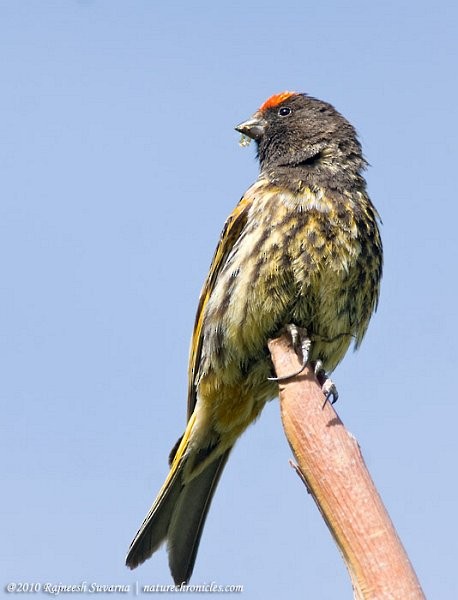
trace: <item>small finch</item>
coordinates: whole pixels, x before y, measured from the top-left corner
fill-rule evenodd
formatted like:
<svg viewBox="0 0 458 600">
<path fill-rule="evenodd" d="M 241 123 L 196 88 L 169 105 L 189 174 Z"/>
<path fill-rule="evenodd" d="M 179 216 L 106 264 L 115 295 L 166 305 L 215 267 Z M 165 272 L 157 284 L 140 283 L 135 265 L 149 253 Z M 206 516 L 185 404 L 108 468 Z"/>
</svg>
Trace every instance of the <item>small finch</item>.
<svg viewBox="0 0 458 600">
<path fill-rule="evenodd" d="M 170 569 L 176 584 L 190 581 L 203 528 L 212 497 L 231 450 L 239 436 L 259 415 L 266 402 L 277 395 L 278 385 L 272 377 L 272 367 L 267 342 L 289 324 L 305 329 L 311 342 L 309 360 L 321 371 L 331 372 L 343 357 L 352 341 L 359 347 L 378 301 L 382 266 L 382 246 L 377 223 L 378 215 L 368 196 L 362 173 L 366 165 L 354 127 L 329 104 L 301 93 L 286 92 L 270 97 L 251 118 L 235 128 L 244 135 L 256 141 L 260 167 L 259 178 L 247 191 L 226 221 L 200 297 L 190 349 L 187 428 L 171 454 L 171 470 L 130 547 L 125 564 L 133 569 L 150 557 L 163 542 L 167 541 Z"/>
</svg>

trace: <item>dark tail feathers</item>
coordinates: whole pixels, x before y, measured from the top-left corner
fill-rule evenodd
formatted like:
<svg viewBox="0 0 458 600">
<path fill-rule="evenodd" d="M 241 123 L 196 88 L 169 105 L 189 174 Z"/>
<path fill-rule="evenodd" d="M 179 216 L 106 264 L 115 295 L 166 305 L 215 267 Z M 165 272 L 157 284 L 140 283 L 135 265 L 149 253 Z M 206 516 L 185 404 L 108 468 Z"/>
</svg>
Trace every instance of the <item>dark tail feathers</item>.
<svg viewBox="0 0 458 600">
<path fill-rule="evenodd" d="M 185 461 L 180 465 L 160 493 L 131 544 L 126 560 L 126 564 L 132 570 L 149 558 L 159 547 L 166 538 L 167 540 L 170 568 L 174 580 L 177 585 L 188 582 L 192 574 L 203 528 L 213 495 L 230 452 L 230 448 L 220 457 L 213 462 L 201 473 L 184 486 L 182 482 L 182 474 Z"/>
</svg>

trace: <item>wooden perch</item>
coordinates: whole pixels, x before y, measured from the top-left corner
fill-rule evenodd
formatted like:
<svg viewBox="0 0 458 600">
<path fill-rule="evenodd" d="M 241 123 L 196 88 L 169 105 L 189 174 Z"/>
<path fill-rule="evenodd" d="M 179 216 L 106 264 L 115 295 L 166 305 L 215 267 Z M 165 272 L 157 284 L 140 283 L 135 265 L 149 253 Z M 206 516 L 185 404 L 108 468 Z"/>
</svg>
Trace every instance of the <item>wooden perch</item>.
<svg viewBox="0 0 458 600">
<path fill-rule="evenodd" d="M 315 501 L 343 556 L 353 584 L 354 596 L 357 600 L 419 600 L 425 598 L 413 568 L 364 463 L 357 441 L 345 428 L 330 403 L 323 405 L 324 397 L 312 368 L 308 366 L 300 375 L 279 383 L 279 394 L 283 426 L 288 440 L 298 464 L 295 468 Z M 300 360 L 293 349 L 288 335 L 284 334 L 268 343 L 277 376 L 281 377 L 297 371 L 300 366 Z"/>
</svg>

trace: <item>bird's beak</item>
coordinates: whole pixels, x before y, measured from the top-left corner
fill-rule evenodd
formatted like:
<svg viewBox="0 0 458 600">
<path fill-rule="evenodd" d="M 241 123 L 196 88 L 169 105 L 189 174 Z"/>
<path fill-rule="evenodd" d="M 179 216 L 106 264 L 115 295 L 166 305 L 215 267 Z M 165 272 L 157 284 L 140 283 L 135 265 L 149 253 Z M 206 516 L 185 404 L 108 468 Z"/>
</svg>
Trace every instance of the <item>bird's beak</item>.
<svg viewBox="0 0 458 600">
<path fill-rule="evenodd" d="M 246 121 L 241 123 L 235 127 L 235 130 L 248 137 L 257 141 L 264 135 L 267 123 L 263 117 L 259 113 L 255 113 L 252 118 Z"/>
</svg>

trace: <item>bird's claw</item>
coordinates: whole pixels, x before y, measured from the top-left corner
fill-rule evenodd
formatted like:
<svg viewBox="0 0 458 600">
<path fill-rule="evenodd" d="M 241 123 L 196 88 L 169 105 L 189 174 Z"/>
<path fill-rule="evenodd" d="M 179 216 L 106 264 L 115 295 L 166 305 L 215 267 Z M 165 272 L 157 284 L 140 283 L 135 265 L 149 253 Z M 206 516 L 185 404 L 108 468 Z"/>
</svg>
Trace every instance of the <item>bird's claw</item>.
<svg viewBox="0 0 458 600">
<path fill-rule="evenodd" d="M 304 370 L 308 362 L 311 345 L 311 341 L 305 329 L 297 327 L 295 324 L 289 324 L 284 328 L 290 336 L 293 347 L 295 351 L 301 358 L 301 365 L 300 369 L 293 373 L 285 376 L 277 377 L 268 377 L 269 381 L 281 382 L 292 378 L 302 373 Z"/>
<path fill-rule="evenodd" d="M 292 378 L 302 373 L 308 362 L 311 345 L 311 341 L 306 330 L 298 327 L 294 324 L 289 324 L 284 328 L 290 336 L 293 347 L 295 351 L 301 359 L 301 367 L 295 372 L 285 376 L 277 377 L 268 377 L 269 381 L 281 382 Z M 338 400 L 338 392 L 336 387 L 332 380 L 327 375 L 325 371 L 321 360 L 317 360 L 314 365 L 314 371 L 325 397 L 325 401 L 323 407 L 329 400 L 332 405 Z"/>
<path fill-rule="evenodd" d="M 323 367 L 322 360 L 316 361 L 314 371 L 319 383 L 320 383 L 325 399 L 323 406 L 329 401 L 332 405 L 337 401 L 339 395 L 336 387 L 332 380 L 328 377 Z"/>
</svg>

